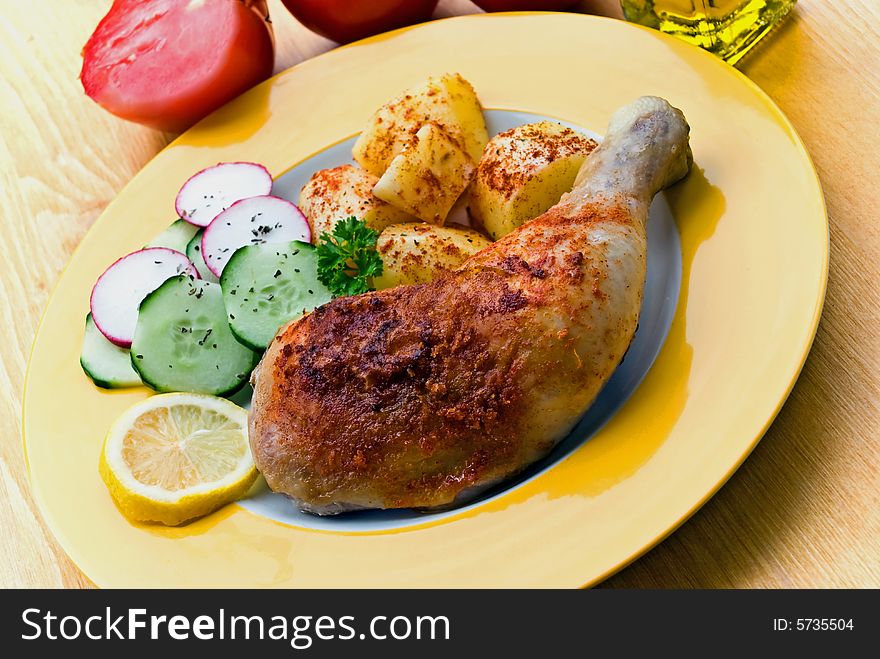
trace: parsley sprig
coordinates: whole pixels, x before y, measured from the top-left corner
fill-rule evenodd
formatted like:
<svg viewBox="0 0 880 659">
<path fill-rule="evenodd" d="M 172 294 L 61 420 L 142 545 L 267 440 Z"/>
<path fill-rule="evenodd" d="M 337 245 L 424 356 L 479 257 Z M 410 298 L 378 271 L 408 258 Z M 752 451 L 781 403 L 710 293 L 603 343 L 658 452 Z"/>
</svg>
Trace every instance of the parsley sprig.
<svg viewBox="0 0 880 659">
<path fill-rule="evenodd" d="M 370 279 L 382 274 L 383 264 L 380 256 L 376 250 L 378 233 L 363 222 L 352 216 L 336 224 L 332 233 L 323 232 L 317 247 L 317 274 L 319 281 L 326 286 L 334 297 L 355 295 L 372 290 Z"/>
</svg>

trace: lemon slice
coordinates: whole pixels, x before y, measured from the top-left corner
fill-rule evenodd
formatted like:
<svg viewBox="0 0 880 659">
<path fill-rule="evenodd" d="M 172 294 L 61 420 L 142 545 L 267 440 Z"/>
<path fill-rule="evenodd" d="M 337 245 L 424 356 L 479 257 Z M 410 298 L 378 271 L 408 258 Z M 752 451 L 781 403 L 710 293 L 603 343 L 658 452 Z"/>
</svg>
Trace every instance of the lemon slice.
<svg viewBox="0 0 880 659">
<path fill-rule="evenodd" d="M 248 443 L 246 411 L 225 399 L 204 395 L 185 393 L 172 393 L 152 396 L 130 408 L 117 419 L 106 437 L 99 464 L 99 471 L 117 505 L 127 517 L 136 520 L 176 525 L 207 514 L 244 495 L 256 479 L 257 473 Z"/>
</svg>

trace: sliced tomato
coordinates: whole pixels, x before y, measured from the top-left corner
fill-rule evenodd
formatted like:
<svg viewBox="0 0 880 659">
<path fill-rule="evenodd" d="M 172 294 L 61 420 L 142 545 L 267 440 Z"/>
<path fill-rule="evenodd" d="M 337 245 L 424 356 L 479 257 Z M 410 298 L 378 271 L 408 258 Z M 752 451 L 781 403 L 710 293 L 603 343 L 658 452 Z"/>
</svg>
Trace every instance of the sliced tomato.
<svg viewBox="0 0 880 659">
<path fill-rule="evenodd" d="M 282 0 L 284 4 L 293 15 L 309 29 L 340 43 L 346 43 L 385 31 L 429 20 L 439 0 Z"/>
<path fill-rule="evenodd" d="M 115 0 L 109 12 L 100 22 L 84 48 L 81 81 L 88 96 L 115 115 L 165 131 L 180 132 L 233 98 L 271 75 L 274 61 L 274 41 L 265 0 Z"/>
</svg>

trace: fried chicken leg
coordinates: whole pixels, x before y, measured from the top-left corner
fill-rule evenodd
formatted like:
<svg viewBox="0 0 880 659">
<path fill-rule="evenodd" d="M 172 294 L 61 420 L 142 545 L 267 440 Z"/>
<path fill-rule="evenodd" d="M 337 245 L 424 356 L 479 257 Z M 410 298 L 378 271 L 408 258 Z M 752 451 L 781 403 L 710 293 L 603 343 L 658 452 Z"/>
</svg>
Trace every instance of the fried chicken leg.
<svg viewBox="0 0 880 659">
<path fill-rule="evenodd" d="M 687 124 L 681 112 L 659 98 L 645 96 L 615 113 L 603 144 L 584 162 L 574 187 L 556 206 L 475 255 L 457 270 L 428 284 L 400 287 L 332 301 L 280 330 L 255 373 L 250 439 L 256 464 L 272 489 L 290 496 L 302 509 L 323 515 L 363 508 L 438 507 L 458 503 L 479 490 L 512 475 L 543 456 L 573 428 L 622 359 L 636 330 L 646 272 L 646 223 L 650 201 L 658 191 L 687 175 L 691 162 Z"/>
</svg>

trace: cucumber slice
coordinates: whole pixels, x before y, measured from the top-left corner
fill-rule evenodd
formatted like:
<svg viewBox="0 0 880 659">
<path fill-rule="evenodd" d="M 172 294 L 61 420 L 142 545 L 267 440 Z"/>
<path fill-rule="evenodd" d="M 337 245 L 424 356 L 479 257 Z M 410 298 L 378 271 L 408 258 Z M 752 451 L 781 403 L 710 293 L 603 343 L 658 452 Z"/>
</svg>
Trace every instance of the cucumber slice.
<svg viewBox="0 0 880 659">
<path fill-rule="evenodd" d="M 157 236 L 145 246 L 146 248 L 153 247 L 164 247 L 185 253 L 189 242 L 199 230 L 199 228 L 181 219 L 178 219 L 170 225 L 167 229 Z"/>
<path fill-rule="evenodd" d="M 331 299 L 330 291 L 317 280 L 315 247 L 307 243 L 294 241 L 287 243 L 271 243 L 247 246 L 237 249 L 222 271 L 221 286 L 232 332 L 243 344 L 255 350 L 265 350 L 281 326 Z"/>
<path fill-rule="evenodd" d="M 98 329 L 93 320 L 90 312 L 86 317 L 85 328 L 80 361 L 82 367 L 87 376 L 99 387 L 107 389 L 127 388 L 141 385 L 141 380 L 132 367 L 129 350 L 118 346 L 108 340 Z"/>
<path fill-rule="evenodd" d="M 219 280 L 210 270 L 204 260 L 201 249 L 201 239 L 205 229 L 198 229 L 194 236 L 190 240 L 185 249 L 185 254 L 195 266 L 201 278 L 206 281 L 218 284 Z"/>
<path fill-rule="evenodd" d="M 158 391 L 179 391 L 220 395 L 229 395 L 242 387 L 259 359 L 258 355 L 238 342 L 229 329 L 220 286 L 184 275 L 179 275 L 169 279 L 141 302 L 131 351 L 132 363 L 145 384 Z"/>
</svg>

